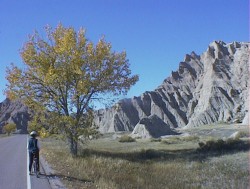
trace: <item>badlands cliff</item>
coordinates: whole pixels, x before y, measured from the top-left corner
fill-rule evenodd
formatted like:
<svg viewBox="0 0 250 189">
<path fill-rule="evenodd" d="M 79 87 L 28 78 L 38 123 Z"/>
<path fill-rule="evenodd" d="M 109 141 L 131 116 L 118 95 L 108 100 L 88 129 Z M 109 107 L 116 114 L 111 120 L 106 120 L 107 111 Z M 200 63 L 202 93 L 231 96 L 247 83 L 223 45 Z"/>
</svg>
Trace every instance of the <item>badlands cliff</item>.
<svg viewBox="0 0 250 189">
<path fill-rule="evenodd" d="M 27 133 L 27 128 L 28 122 L 31 118 L 30 114 L 29 114 L 27 106 L 24 105 L 20 100 L 12 101 L 11 102 L 8 98 L 1 102 L 0 105 L 0 133 L 2 133 L 2 127 L 6 125 L 8 123 L 14 123 L 16 124 L 16 128 L 19 134 L 20 133 Z"/>
<path fill-rule="evenodd" d="M 203 54 L 199 55 L 193 52 L 185 56 L 183 61 L 179 63 L 179 69 L 175 71 L 167 78 L 163 82 L 158 88 L 153 91 L 147 91 L 140 96 L 121 100 L 111 108 L 98 110 L 96 113 L 95 122 L 99 127 L 99 130 L 103 133 L 121 131 L 133 131 L 136 125 L 140 124 L 140 120 L 155 115 L 165 122 L 168 127 L 172 128 L 193 127 L 197 127 L 201 125 L 219 122 L 248 124 L 248 110 L 249 62 L 249 43 L 239 42 L 225 43 L 221 41 L 214 41 L 209 45 L 207 49 Z"/>
</svg>

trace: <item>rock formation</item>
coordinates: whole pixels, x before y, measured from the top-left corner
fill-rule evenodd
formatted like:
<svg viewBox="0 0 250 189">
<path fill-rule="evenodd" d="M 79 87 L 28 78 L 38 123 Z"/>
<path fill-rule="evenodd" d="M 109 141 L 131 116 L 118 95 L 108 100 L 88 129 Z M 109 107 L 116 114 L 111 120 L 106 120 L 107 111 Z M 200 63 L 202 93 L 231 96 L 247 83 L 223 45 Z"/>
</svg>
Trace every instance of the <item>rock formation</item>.
<svg viewBox="0 0 250 189">
<path fill-rule="evenodd" d="M 2 127 L 8 123 L 15 123 L 17 128 L 18 133 L 27 133 L 27 128 L 28 122 L 30 119 L 31 118 L 29 112 L 28 114 L 28 109 L 20 100 L 12 101 L 11 102 L 8 98 L 1 103 L 0 104 L 0 133 L 2 133 Z"/>
<path fill-rule="evenodd" d="M 151 115 L 151 116 L 144 118 L 141 119 L 135 127 L 131 135 L 132 137 L 137 138 L 158 138 L 165 135 L 177 135 L 178 133 L 174 131 L 162 120 L 156 115 Z"/>
<path fill-rule="evenodd" d="M 225 122 L 230 123 L 234 122 L 248 124 L 248 105 L 249 67 L 249 44 L 241 42 L 233 42 L 227 44 L 221 41 L 214 41 L 209 46 L 207 50 L 200 56 L 193 52 L 185 56 L 184 60 L 179 65 L 179 69 L 175 71 L 167 78 L 163 82 L 158 88 L 153 91 L 147 91 L 140 96 L 121 100 L 111 108 L 98 110 L 95 117 L 95 122 L 99 127 L 100 131 L 103 133 L 119 131 L 132 131 L 141 119 L 155 114 L 171 128 L 184 127 L 196 127 L 205 124 L 220 122 Z"/>
</svg>

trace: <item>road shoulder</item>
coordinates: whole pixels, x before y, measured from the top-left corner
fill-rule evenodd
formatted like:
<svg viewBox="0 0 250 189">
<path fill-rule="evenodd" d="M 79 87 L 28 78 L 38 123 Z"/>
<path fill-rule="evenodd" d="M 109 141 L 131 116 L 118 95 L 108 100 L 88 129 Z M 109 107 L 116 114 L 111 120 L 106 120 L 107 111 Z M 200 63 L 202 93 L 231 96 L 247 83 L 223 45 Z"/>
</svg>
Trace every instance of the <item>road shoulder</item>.
<svg viewBox="0 0 250 189">
<path fill-rule="evenodd" d="M 44 170 L 50 184 L 52 189 L 66 189 L 66 188 L 62 183 L 58 177 L 56 176 L 55 172 L 50 166 L 46 160 L 41 155 L 40 157 L 40 162 Z"/>
</svg>

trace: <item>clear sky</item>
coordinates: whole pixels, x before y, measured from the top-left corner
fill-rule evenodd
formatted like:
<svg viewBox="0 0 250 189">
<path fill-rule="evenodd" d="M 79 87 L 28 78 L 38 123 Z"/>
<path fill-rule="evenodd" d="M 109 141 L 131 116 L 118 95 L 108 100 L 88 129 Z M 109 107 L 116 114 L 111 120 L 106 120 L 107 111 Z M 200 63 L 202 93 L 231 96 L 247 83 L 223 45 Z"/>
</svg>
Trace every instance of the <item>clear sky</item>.
<svg viewBox="0 0 250 189">
<path fill-rule="evenodd" d="M 81 27 L 85 28 L 88 39 L 95 42 L 104 35 L 107 41 L 111 43 L 114 51 L 121 51 L 126 50 L 133 74 L 139 74 L 140 80 L 129 92 L 127 97 L 138 96 L 144 92 L 153 90 L 162 83 L 164 79 L 168 77 L 171 72 L 177 70 L 179 63 L 185 55 L 193 51 L 199 54 L 206 50 L 209 44 L 215 40 L 222 40 L 226 42 L 239 41 L 249 41 L 249 4 L 248 0 L 0 0 L 0 102 L 6 99 L 2 92 L 5 88 L 6 83 L 5 74 L 6 67 L 13 63 L 21 67 L 23 66 L 19 51 L 27 40 L 29 34 L 31 34 L 36 30 L 43 36 L 45 35 L 44 28 L 47 25 L 54 27 L 60 22 L 65 26 L 72 26 L 77 30 Z"/>
</svg>

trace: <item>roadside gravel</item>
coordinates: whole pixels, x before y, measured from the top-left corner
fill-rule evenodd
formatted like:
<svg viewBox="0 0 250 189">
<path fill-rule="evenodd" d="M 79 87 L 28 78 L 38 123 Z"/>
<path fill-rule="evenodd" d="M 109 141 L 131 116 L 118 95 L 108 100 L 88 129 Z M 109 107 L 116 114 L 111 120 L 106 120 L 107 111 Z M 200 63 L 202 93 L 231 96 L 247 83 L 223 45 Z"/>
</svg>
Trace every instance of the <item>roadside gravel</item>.
<svg viewBox="0 0 250 189">
<path fill-rule="evenodd" d="M 62 183 L 58 177 L 56 176 L 55 172 L 50 166 L 46 160 L 41 156 L 40 157 L 40 162 L 44 170 L 49 182 L 52 189 L 67 189 Z"/>
</svg>

